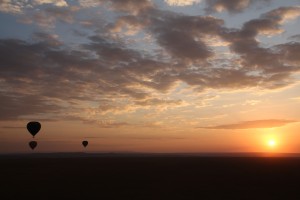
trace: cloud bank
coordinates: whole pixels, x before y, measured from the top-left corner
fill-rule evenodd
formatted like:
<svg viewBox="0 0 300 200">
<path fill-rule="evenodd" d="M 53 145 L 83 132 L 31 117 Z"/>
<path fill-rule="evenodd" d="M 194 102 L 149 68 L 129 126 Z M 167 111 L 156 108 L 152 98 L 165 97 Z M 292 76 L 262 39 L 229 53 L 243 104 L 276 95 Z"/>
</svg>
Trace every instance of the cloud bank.
<svg viewBox="0 0 300 200">
<path fill-rule="evenodd" d="M 127 112 L 134 112 L 145 109 L 164 110 L 186 106 L 188 103 L 180 97 L 164 97 L 176 89 L 179 84 L 185 84 L 197 93 L 202 93 L 208 90 L 232 90 L 253 88 L 275 90 L 289 86 L 295 83 L 294 75 L 300 72 L 300 43 L 295 41 L 265 46 L 257 38 L 261 36 L 273 37 L 283 33 L 285 24 L 299 18 L 300 8 L 296 6 L 279 7 L 263 14 L 254 19 L 250 19 L 244 22 L 241 27 L 233 28 L 227 27 L 225 20 L 212 15 L 189 15 L 160 9 L 153 1 L 143 0 L 117 0 L 103 1 L 83 0 L 76 2 L 60 0 L 53 1 L 47 0 L 19 1 L 7 0 L 0 3 L 0 12 L 15 15 L 20 22 L 29 26 L 37 26 L 30 39 L 12 38 L 0 38 L 0 78 L 2 106 L 0 114 L 0 120 L 11 120 L 46 114 L 48 118 L 75 119 L 88 119 L 92 117 Z M 203 2 L 211 12 L 226 10 L 230 12 L 241 12 L 256 1 L 209 1 Z M 171 5 L 183 5 L 183 1 L 165 1 Z M 70 30 L 68 34 L 55 30 L 66 26 Z M 199 1 L 185 1 L 184 5 L 195 3 Z"/>
</svg>

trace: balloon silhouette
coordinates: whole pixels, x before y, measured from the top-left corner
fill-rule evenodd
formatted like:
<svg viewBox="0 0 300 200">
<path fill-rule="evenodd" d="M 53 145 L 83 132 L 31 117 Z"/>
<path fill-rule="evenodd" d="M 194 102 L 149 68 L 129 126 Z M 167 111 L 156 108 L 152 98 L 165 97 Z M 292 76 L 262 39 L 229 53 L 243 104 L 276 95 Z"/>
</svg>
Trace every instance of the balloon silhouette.
<svg viewBox="0 0 300 200">
<path fill-rule="evenodd" d="M 88 144 L 88 141 L 82 141 L 82 144 L 85 148 Z"/>
<path fill-rule="evenodd" d="M 30 148 L 33 150 L 36 148 L 37 144 L 37 142 L 35 141 L 30 141 L 29 144 Z"/>
<path fill-rule="evenodd" d="M 27 129 L 33 137 L 39 132 L 41 128 L 41 124 L 40 123 L 35 121 L 32 121 L 27 124 Z"/>
</svg>

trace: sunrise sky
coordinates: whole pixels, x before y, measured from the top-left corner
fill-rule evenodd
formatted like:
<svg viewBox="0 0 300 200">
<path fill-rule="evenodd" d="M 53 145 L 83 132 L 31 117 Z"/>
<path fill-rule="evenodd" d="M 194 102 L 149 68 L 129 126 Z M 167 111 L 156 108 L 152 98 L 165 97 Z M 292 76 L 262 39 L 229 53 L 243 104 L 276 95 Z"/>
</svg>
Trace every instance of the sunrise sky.
<svg viewBox="0 0 300 200">
<path fill-rule="evenodd" d="M 275 152 L 300 153 L 300 0 L 77 0 L 0 0 L 0 153 L 33 152 L 217 152 Z M 43 126 L 33 140 L 26 128 L 28 121 L 39 121 Z M 35 150 L 29 149 L 28 142 L 32 140 L 38 141 L 38 145 Z M 81 140 L 89 140 L 89 145 L 85 148 L 81 145 Z"/>
</svg>

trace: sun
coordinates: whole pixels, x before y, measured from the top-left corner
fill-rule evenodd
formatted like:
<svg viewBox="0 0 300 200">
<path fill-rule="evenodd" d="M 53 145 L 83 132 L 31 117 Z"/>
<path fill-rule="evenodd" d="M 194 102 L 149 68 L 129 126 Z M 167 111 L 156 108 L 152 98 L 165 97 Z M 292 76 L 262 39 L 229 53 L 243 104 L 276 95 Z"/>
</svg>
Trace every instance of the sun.
<svg viewBox="0 0 300 200">
<path fill-rule="evenodd" d="M 270 139 L 270 141 L 269 139 L 267 143 L 269 147 L 275 147 L 276 145 L 276 141 L 274 139 Z"/>
</svg>

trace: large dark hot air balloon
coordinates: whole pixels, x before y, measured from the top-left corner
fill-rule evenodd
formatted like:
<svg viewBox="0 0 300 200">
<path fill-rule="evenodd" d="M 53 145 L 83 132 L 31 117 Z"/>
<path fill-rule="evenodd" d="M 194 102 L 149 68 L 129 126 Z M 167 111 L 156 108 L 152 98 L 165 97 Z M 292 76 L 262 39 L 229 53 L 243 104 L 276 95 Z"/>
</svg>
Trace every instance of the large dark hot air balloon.
<svg viewBox="0 0 300 200">
<path fill-rule="evenodd" d="M 36 148 L 37 144 L 37 142 L 35 141 L 30 141 L 29 144 L 30 148 L 33 150 Z"/>
<path fill-rule="evenodd" d="M 27 129 L 29 132 L 33 137 L 39 132 L 41 128 L 41 124 L 39 122 L 35 121 L 32 121 L 27 124 Z"/>
<path fill-rule="evenodd" d="M 88 144 L 88 141 L 84 140 L 86 141 L 82 141 L 82 144 L 85 148 Z"/>
</svg>

